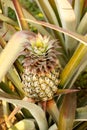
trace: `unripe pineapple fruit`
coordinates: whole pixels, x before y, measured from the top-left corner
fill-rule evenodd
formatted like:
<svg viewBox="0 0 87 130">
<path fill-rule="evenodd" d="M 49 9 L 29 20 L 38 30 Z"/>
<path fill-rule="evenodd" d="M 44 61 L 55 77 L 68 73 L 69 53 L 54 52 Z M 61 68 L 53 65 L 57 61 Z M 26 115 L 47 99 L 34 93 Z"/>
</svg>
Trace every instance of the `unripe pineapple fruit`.
<svg viewBox="0 0 87 130">
<path fill-rule="evenodd" d="M 24 85 L 23 89 L 26 93 L 28 97 L 35 99 L 37 101 L 44 101 L 49 100 L 53 98 L 54 94 L 56 94 L 58 87 L 58 85 L 60 81 L 59 77 L 61 69 L 61 67 L 58 58 L 57 59 L 58 51 L 57 53 L 58 44 L 56 40 L 49 40 L 49 38 L 45 36 L 43 37 L 39 34 L 34 36 L 30 39 L 29 40 L 30 42 L 25 51 L 24 49 L 25 57 L 23 63 L 24 71 L 22 75 L 22 82 Z"/>
</svg>

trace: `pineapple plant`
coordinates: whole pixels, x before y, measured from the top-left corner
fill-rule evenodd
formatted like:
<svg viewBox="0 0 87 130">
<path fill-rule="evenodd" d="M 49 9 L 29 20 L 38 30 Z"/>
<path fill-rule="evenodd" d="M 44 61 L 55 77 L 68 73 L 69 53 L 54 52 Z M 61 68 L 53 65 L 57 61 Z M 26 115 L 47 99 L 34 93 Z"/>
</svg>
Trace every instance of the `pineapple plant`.
<svg viewBox="0 0 87 130">
<path fill-rule="evenodd" d="M 87 25 L 86 18 L 87 20 L 86 9 L 86 0 L 52 0 L 45 1 L 41 0 L 35 0 L 36 4 L 37 4 L 41 11 L 42 16 L 45 16 L 41 19 L 45 20 L 45 22 L 36 21 L 34 17 L 30 12 L 29 8 L 27 8 L 25 3 L 25 8 L 21 6 L 20 2 L 26 2 L 28 1 L 16 0 L 0 0 L 1 7 L 1 11 L 0 16 L 1 21 L 0 42 L 1 47 L 0 64 L 0 85 L 2 90 L 3 90 L 0 94 L 0 99 L 3 100 L 4 112 L 5 121 L 9 130 L 18 129 L 22 126 L 21 129 L 25 130 L 29 129 L 38 130 L 38 129 L 43 130 L 77 130 L 82 129 L 86 130 L 87 126 L 83 121 L 87 120 L 86 114 L 87 116 L 86 99 L 86 95 L 83 100 L 79 101 L 78 106 L 76 102 L 76 93 L 70 93 L 77 90 L 70 90 L 79 86 L 81 89 L 81 85 L 76 78 L 83 72 L 87 65 L 86 59 L 87 47 L 87 39 L 85 35 L 87 31 L 86 25 Z M 19 99 L 23 99 L 26 95 L 29 99 L 30 103 Z M 47 111 L 43 111 L 40 105 L 40 103 L 45 105 Z M 15 17 L 9 17 L 9 8 L 12 12 Z M 9 120 L 14 117 L 15 113 L 17 122 Z M 15 108 L 13 112 L 12 112 L 14 105 L 11 105 L 15 104 L 20 107 Z M 34 26 L 36 30 L 32 27 L 32 30 L 30 26 Z M 17 113 L 20 109 L 22 113 Z M 14 91 L 9 87 L 13 87 Z M 9 115 L 9 110 L 11 114 Z M 31 31 L 35 31 L 35 33 Z M 61 32 L 65 34 L 61 34 Z M 79 98 L 78 94 L 77 98 Z M 25 109 L 21 109 L 24 107 Z M 50 24 L 46 23 L 49 22 Z M 47 28 L 42 27 L 44 26 Z M 60 95 L 65 94 L 66 95 Z"/>
</svg>

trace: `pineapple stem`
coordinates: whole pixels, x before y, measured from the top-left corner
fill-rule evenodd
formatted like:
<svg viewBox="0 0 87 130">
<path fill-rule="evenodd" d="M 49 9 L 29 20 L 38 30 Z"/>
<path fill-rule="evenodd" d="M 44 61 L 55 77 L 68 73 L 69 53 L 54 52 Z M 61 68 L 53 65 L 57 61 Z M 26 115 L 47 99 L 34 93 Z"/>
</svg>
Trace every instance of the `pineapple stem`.
<svg viewBox="0 0 87 130">
<path fill-rule="evenodd" d="M 52 100 L 51 100 L 47 101 L 47 105 L 46 106 L 48 113 L 50 113 L 53 118 L 58 126 L 59 117 L 59 113 L 58 108 L 53 98 Z"/>
</svg>

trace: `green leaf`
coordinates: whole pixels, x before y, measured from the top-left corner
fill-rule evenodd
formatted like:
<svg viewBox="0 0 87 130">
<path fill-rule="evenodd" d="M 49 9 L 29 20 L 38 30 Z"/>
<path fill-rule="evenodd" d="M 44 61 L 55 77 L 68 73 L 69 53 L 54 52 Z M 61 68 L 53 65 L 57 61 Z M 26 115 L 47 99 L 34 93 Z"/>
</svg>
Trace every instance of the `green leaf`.
<svg viewBox="0 0 87 130">
<path fill-rule="evenodd" d="M 64 29 L 55 25 L 41 21 L 34 20 L 28 19 L 23 19 L 21 20 L 25 20 L 29 22 L 30 24 L 30 22 L 33 23 L 39 24 L 47 27 L 60 32 L 65 34 L 75 39 L 80 42 L 82 43 L 80 44 L 83 44 L 87 46 L 87 37 L 85 37 L 77 33 L 73 32 L 69 30 Z"/>
<path fill-rule="evenodd" d="M 18 96 L 10 94 L 8 94 L 4 92 L 0 91 L 0 97 L 6 98 L 10 98 L 11 100 L 11 98 L 16 99 L 20 99 Z"/>
<path fill-rule="evenodd" d="M 87 130 L 87 122 L 81 122 L 77 124 L 78 125 L 73 128 L 76 130 Z"/>
<path fill-rule="evenodd" d="M 84 3 L 84 0 L 75 0 L 74 6 L 75 16 L 76 14 L 77 25 L 78 25 L 82 16 L 83 7 Z"/>
<path fill-rule="evenodd" d="M 87 106 L 83 106 L 85 107 L 77 108 L 76 113 L 75 121 L 87 121 Z"/>
<path fill-rule="evenodd" d="M 17 26 L 17 23 L 8 17 L 7 17 L 2 14 L 0 14 L 0 20 L 1 20 L 10 24 L 14 26 Z"/>
<path fill-rule="evenodd" d="M 55 125 L 57 124 L 53 124 L 48 130 L 58 130 L 57 126 Z"/>
<path fill-rule="evenodd" d="M 51 39 L 53 37 L 45 28 L 41 26 L 34 23 L 31 24 L 31 25 L 37 28 L 39 32 L 43 34 L 44 35 L 45 35 L 49 36 L 50 34 Z M 23 13 L 24 11 L 25 18 L 29 18 L 33 20 L 37 20 L 28 12 L 30 11 L 26 11 L 23 7 Z"/>
<path fill-rule="evenodd" d="M 1 30 L 0 28 L 0 33 L 1 37 L 0 38 L 0 42 L 5 43 L 3 44 L 5 45 L 6 45 L 6 41 L 10 41 L 9 40 L 11 37 L 16 31 L 14 27 L 15 26 L 13 26 L 10 24 L 5 23 L 8 21 L 4 22 L 3 20 L 3 24 Z M 3 45 L 1 46 L 4 47 Z M 3 36 L 3 37 L 2 38 L 2 36 Z M 0 44 L 1 44 L 2 43 L 0 43 Z"/>
<path fill-rule="evenodd" d="M 76 102 L 76 96 L 74 92 L 73 94 L 69 94 L 65 95 L 64 99 L 62 103 L 62 105 L 60 109 L 59 122 L 59 129 L 57 130 L 72 130 L 73 124 L 73 123 L 75 116 Z"/>
<path fill-rule="evenodd" d="M 84 35 L 85 34 L 87 33 L 87 12 L 86 12 L 80 22 L 77 29 L 77 32 Z"/>
<path fill-rule="evenodd" d="M 17 123 L 13 126 L 8 129 L 9 130 L 29 130 L 27 129 L 32 130 L 36 130 L 35 126 L 33 121 L 27 119 L 23 119 L 25 120 L 22 120 Z"/>
<path fill-rule="evenodd" d="M 14 92 L 10 89 L 8 85 L 3 82 L 0 82 L 0 89 L 1 89 L 7 93 L 12 94 L 14 94 Z"/>
<path fill-rule="evenodd" d="M 63 28 L 69 30 L 73 31 L 74 32 L 75 32 L 76 24 L 76 19 L 74 11 L 72 7 L 68 1 L 66 0 L 54 0 L 57 7 L 57 8 L 60 18 L 62 25 Z M 76 43 L 75 39 L 71 39 L 73 38 L 67 36 L 66 34 L 65 37 L 65 47 L 68 53 L 68 50 L 72 50 L 75 46 L 76 47 L 77 44 Z M 71 43 L 73 44 L 70 44 Z"/>
<path fill-rule="evenodd" d="M 43 10 L 43 13 L 44 11 L 46 15 L 49 22 L 55 24 L 55 25 L 59 25 L 55 14 L 48 0 L 43 0 L 45 1 L 40 0 L 36 0 L 36 2 L 38 2 Z"/>
<path fill-rule="evenodd" d="M 36 120 L 40 130 L 48 130 L 47 120 L 46 119 L 44 111 L 38 106 L 32 103 L 28 103 L 28 102 L 21 100 L 17 100 L 11 99 L 1 98 L 0 96 L 0 100 L 3 100 L 9 103 L 15 104 L 23 108 L 23 107 L 30 111 L 30 112 L 32 115 Z"/>
<path fill-rule="evenodd" d="M 39 31 L 41 33 L 44 35 L 45 35 L 49 36 L 49 34 L 51 38 L 53 36 L 43 27 L 39 25 L 32 23 L 32 25 L 36 27 Z M 15 10 L 13 5 L 12 1 L 8 0 L 4 1 L 4 0 L 1 1 L 4 3 L 4 8 L 7 7 L 9 7 L 13 9 L 14 10 Z M 22 8 L 25 18 L 29 18 L 33 20 L 37 20 L 28 12 L 30 11 L 25 10 L 27 9 Z M 7 22 L 7 21 L 6 20 L 6 22 Z"/>
<path fill-rule="evenodd" d="M 65 67 L 63 71 L 62 70 L 61 79 L 61 83 L 60 81 L 61 86 L 65 86 L 63 87 L 65 88 L 74 75 L 75 73 L 76 75 L 76 72 L 78 69 L 79 66 L 80 68 L 81 62 L 84 63 L 84 62 L 81 61 L 84 59 L 84 58 L 87 52 L 87 46 L 86 46 L 82 44 L 80 44 L 75 52 L 68 63 Z M 86 63 L 83 68 L 84 69 L 87 64 L 87 63 Z M 83 70 L 79 71 L 79 74 L 81 71 Z"/>
<path fill-rule="evenodd" d="M 23 85 L 20 78 L 19 79 L 19 75 L 18 75 L 16 70 L 15 69 L 13 65 L 8 72 L 7 75 L 8 77 L 15 86 L 19 91 L 20 96 L 23 98 L 25 94 L 22 88 L 23 88 Z"/>
<path fill-rule="evenodd" d="M 58 89 L 57 92 L 58 96 L 60 94 L 66 94 L 76 92 L 80 91 L 77 89 Z"/>
<path fill-rule="evenodd" d="M 36 1 L 39 6 L 44 11 L 42 12 L 45 16 L 47 20 L 46 20 L 48 22 L 56 25 L 59 26 L 59 22 L 58 22 L 56 15 L 52 7 L 51 7 L 50 2 L 47 0 L 42 1 L 42 0 L 36 0 Z M 57 34 L 62 43 L 64 43 L 64 40 L 62 34 L 59 33 L 59 32 L 56 32 L 57 35 Z M 54 35 L 56 36 L 54 31 Z M 51 31 L 53 31 L 52 29 Z M 44 12 L 44 13 L 43 12 Z"/>
<path fill-rule="evenodd" d="M 7 72 L 10 68 L 14 62 L 18 57 L 21 51 L 23 51 L 24 47 L 23 49 L 23 45 L 27 42 L 28 43 L 29 42 L 27 38 L 28 38 L 29 34 L 25 33 L 25 31 L 21 31 L 23 32 L 18 32 L 15 34 L 13 36 L 9 41 L 5 48 L 3 50 L 0 55 L 0 82 L 2 78 Z"/>
</svg>

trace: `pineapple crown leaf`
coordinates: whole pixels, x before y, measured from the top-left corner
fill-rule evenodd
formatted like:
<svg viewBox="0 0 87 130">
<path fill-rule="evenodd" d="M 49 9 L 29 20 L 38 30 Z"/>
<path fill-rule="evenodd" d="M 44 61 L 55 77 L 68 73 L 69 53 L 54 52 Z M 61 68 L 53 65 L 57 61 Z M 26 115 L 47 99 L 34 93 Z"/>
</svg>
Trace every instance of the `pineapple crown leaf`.
<svg viewBox="0 0 87 130">
<path fill-rule="evenodd" d="M 42 36 L 39 32 L 37 36 L 36 34 L 36 37 L 34 37 L 30 40 L 31 46 L 31 48 L 34 54 L 35 53 L 37 55 L 43 55 L 46 51 L 47 50 L 49 45 L 48 46 L 49 41 L 49 37 L 46 36 L 42 37 Z"/>
<path fill-rule="evenodd" d="M 26 52 L 24 49 L 25 53 L 25 57 L 22 63 L 23 63 L 24 68 L 28 68 L 28 70 L 33 72 L 34 73 L 39 73 L 37 72 L 44 73 L 50 71 L 52 71 L 56 66 L 60 66 L 59 63 L 57 56 L 58 54 L 56 49 L 60 46 L 58 46 L 58 41 L 56 40 L 50 40 L 49 37 L 45 36 L 40 35 L 42 34 L 38 34 L 34 36 L 30 39 L 29 40 L 29 45 L 28 43 Z"/>
</svg>

